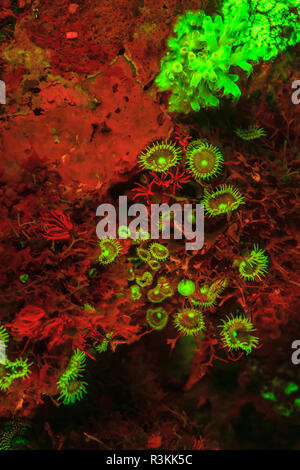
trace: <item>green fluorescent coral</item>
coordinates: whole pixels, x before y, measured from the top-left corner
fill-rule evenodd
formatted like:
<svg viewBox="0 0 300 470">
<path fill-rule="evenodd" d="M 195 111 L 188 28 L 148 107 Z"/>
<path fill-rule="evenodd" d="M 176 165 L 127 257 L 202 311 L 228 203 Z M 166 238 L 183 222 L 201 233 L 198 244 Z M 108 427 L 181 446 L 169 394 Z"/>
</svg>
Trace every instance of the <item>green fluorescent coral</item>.
<svg viewBox="0 0 300 470">
<path fill-rule="evenodd" d="M 300 39 L 299 0 L 228 0 L 223 3 L 222 11 L 223 19 L 219 14 L 213 18 L 200 11 L 193 12 L 189 11 L 183 16 L 179 17 L 174 27 L 175 37 L 171 37 L 168 42 L 169 49 L 161 63 L 161 70 L 156 80 L 159 91 L 172 91 L 169 100 L 169 111 L 189 113 L 191 110 L 198 111 L 202 108 L 219 106 L 219 98 L 228 95 L 237 100 L 242 92 L 236 83 L 240 76 L 233 72 L 233 67 L 245 70 L 249 75 L 252 71 L 252 64 L 262 59 L 269 60 L 287 47 L 297 44 Z"/>
<path fill-rule="evenodd" d="M 149 308 L 146 313 L 146 319 L 150 327 L 154 329 L 159 330 L 163 329 L 166 325 L 168 321 L 168 315 L 167 311 L 163 308 L 157 308 L 153 309 Z"/>
<path fill-rule="evenodd" d="M 15 379 L 21 378 L 24 379 L 28 378 L 28 377 L 31 372 L 28 368 L 33 364 L 27 362 L 27 359 L 23 360 L 24 359 L 20 358 L 13 362 L 7 359 L 6 360 L 5 364 L 0 364 L 0 390 L 5 391 L 9 389 Z"/>
<path fill-rule="evenodd" d="M 195 140 L 188 144 L 186 150 L 186 154 L 187 164 L 190 171 L 193 175 L 196 180 L 206 179 L 207 180 L 221 173 L 221 169 L 223 160 L 223 157 L 220 151 L 215 147 L 207 143 L 200 140 Z"/>
<path fill-rule="evenodd" d="M 154 142 L 141 152 L 138 158 L 140 166 L 144 169 L 163 173 L 167 171 L 170 167 L 177 166 L 181 158 L 181 148 L 175 144 L 170 142 L 167 140 L 160 141 Z"/>
<path fill-rule="evenodd" d="M 109 333 L 111 334 L 106 334 L 106 339 L 105 337 L 101 343 L 94 343 L 93 345 L 97 352 L 100 354 L 107 351 L 108 346 L 110 342 L 109 340 L 111 340 L 113 336 L 113 332 Z"/>
<path fill-rule="evenodd" d="M 279 52 L 285 49 L 289 46 L 293 46 L 300 41 L 300 0 L 225 0 L 222 9 L 225 23 L 231 24 L 232 18 L 239 17 L 243 23 L 243 27 L 237 33 L 236 40 L 234 44 L 238 46 L 248 43 L 253 44 L 260 53 L 265 61 L 277 56 Z"/>
<path fill-rule="evenodd" d="M 246 129 L 238 128 L 234 131 L 240 138 L 246 141 L 248 141 L 258 139 L 264 136 L 266 136 L 266 133 L 264 129 L 260 127 L 250 126 Z"/>
<path fill-rule="evenodd" d="M 244 198 L 240 193 L 238 189 L 233 187 L 234 186 L 224 184 L 217 188 L 212 192 L 205 190 L 203 199 L 201 204 L 204 204 L 206 212 L 210 217 L 216 216 L 222 214 L 227 214 L 232 211 L 237 209 L 241 204 L 245 204 Z"/>
<path fill-rule="evenodd" d="M 242 93 L 236 83 L 240 77 L 232 72 L 232 67 L 238 67 L 251 74 L 252 68 L 250 61 L 256 61 L 266 53 L 263 46 L 258 50 L 252 42 L 235 45 L 240 29 L 244 26 L 239 15 L 233 18 L 225 25 L 221 16 L 217 15 L 213 18 L 201 11 L 195 12 L 188 11 L 185 15 L 180 17 L 175 25 L 174 30 L 177 36 L 170 38 L 168 42 L 169 50 L 161 63 L 161 70 L 156 80 L 157 85 L 160 91 L 172 91 L 169 101 L 169 110 L 174 111 L 188 113 L 192 110 L 198 111 L 203 107 L 215 107 L 219 105 L 219 98 L 228 95 L 237 100 Z"/>
<path fill-rule="evenodd" d="M 57 383 L 57 387 L 60 391 L 59 400 L 63 400 L 63 404 L 67 405 L 73 403 L 83 398 L 83 393 L 87 393 L 86 389 L 87 383 L 79 379 L 79 377 L 82 377 L 82 373 L 86 366 L 85 361 L 85 353 L 77 349 L 73 354 L 67 367 L 64 373 L 60 377 Z"/>
<path fill-rule="evenodd" d="M 188 296 L 192 295 L 195 291 L 195 284 L 192 280 L 188 279 L 182 279 L 178 284 L 177 289 L 179 293 L 183 296 Z"/>
<path fill-rule="evenodd" d="M 107 239 L 100 240 L 99 245 L 101 249 L 101 253 L 98 258 L 98 261 L 102 264 L 109 264 L 113 262 L 119 254 L 121 250 L 121 246 L 119 242 L 116 240 L 107 238 Z"/>
<path fill-rule="evenodd" d="M 240 262 L 237 260 L 239 267 L 240 276 L 245 279 L 249 281 L 257 280 L 261 280 L 261 276 L 265 276 L 267 271 L 268 261 L 268 257 L 264 254 L 265 250 L 259 248 L 258 244 L 254 244 L 253 250 L 245 255 L 243 260 Z"/>
<path fill-rule="evenodd" d="M 256 348 L 258 343 L 259 339 L 251 334 L 256 330 L 249 319 L 245 317 L 240 315 L 235 317 L 231 315 L 231 317 L 227 317 L 227 319 L 222 321 L 222 325 L 220 326 L 222 329 L 221 335 L 223 343 L 231 350 L 240 349 L 244 351 L 248 354 L 252 351 L 252 348 Z"/>
<path fill-rule="evenodd" d="M 2 343 L 7 343 L 9 340 L 9 335 L 5 327 L 0 323 L 0 341 L 4 342 Z"/>
<path fill-rule="evenodd" d="M 205 323 L 203 315 L 200 310 L 195 309 L 191 308 L 186 308 L 175 314 L 174 324 L 178 331 L 183 335 L 197 335 L 205 329 Z"/>
<path fill-rule="evenodd" d="M 4 427 L 3 432 L 0 438 L 0 450 L 20 450 L 24 449 L 28 446 L 29 442 L 27 438 L 25 437 L 31 427 L 30 425 L 26 424 L 16 421 L 7 422 Z"/>
</svg>

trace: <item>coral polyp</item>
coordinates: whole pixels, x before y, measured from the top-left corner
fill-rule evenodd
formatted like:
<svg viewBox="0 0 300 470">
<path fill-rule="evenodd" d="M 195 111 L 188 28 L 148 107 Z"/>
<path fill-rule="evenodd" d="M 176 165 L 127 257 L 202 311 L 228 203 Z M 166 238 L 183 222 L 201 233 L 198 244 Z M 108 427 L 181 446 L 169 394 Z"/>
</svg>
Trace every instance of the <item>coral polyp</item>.
<svg viewBox="0 0 300 470">
<path fill-rule="evenodd" d="M 220 296 L 224 290 L 228 285 L 229 282 L 227 278 L 225 277 L 218 279 L 212 283 L 210 287 L 210 292 L 213 294 L 217 294 L 215 295 Z"/>
<path fill-rule="evenodd" d="M 146 319 L 150 327 L 159 330 L 163 329 L 166 325 L 168 321 L 168 315 L 167 311 L 163 308 L 157 308 L 153 309 L 149 308 L 146 313 Z"/>
<path fill-rule="evenodd" d="M 222 325 L 220 325 L 223 344 L 231 350 L 240 349 L 244 351 L 248 354 L 257 346 L 259 340 L 258 337 L 253 336 L 252 332 L 256 331 L 251 321 L 246 317 L 240 315 L 235 317 L 232 314 L 230 318 L 227 316 L 226 320 L 222 319 Z"/>
<path fill-rule="evenodd" d="M 141 298 L 142 294 L 140 291 L 140 289 L 139 285 L 135 284 L 135 285 L 130 286 L 131 294 L 130 293 L 130 298 L 134 301 L 139 300 Z"/>
<path fill-rule="evenodd" d="M 3 431 L 0 438 L 0 450 L 21 450 L 26 448 L 29 442 L 26 437 L 26 433 L 31 429 L 31 425 L 17 421 L 13 421 L 5 423 Z"/>
<path fill-rule="evenodd" d="M 245 204 L 244 198 L 240 193 L 238 189 L 233 187 L 234 186 L 224 184 L 219 187 L 212 192 L 205 190 L 204 196 L 202 202 L 204 204 L 206 212 L 208 213 L 210 217 L 216 216 L 222 214 L 227 214 L 237 209 L 241 204 Z"/>
<path fill-rule="evenodd" d="M 61 392 L 59 397 L 58 400 L 63 400 L 62 402 L 64 405 L 73 404 L 77 401 L 81 400 L 83 397 L 83 393 L 87 393 L 86 386 L 88 385 L 87 383 L 80 380 L 74 379 L 72 379 L 65 383 L 60 383 L 56 386 Z"/>
<path fill-rule="evenodd" d="M 150 259 L 148 262 L 149 267 L 153 270 L 156 271 L 160 269 L 161 265 L 159 261 L 154 259 Z"/>
<path fill-rule="evenodd" d="M 141 287 L 150 286 L 153 280 L 153 276 L 149 271 L 145 271 L 142 276 L 138 276 L 136 279 L 136 283 Z"/>
<path fill-rule="evenodd" d="M 213 291 L 209 285 L 205 284 L 195 291 L 195 293 L 190 298 L 191 303 L 196 306 L 201 307 L 209 307 L 213 305 L 214 305 L 217 295 L 217 293 Z"/>
<path fill-rule="evenodd" d="M 154 303 L 158 303 L 162 302 L 165 298 L 170 297 L 174 294 L 173 289 L 166 278 L 164 277 L 160 277 L 157 282 L 157 284 L 154 288 L 149 290 L 147 293 L 147 297 L 150 302 Z"/>
<path fill-rule="evenodd" d="M 119 254 L 121 250 L 121 246 L 120 244 L 117 240 L 108 238 L 100 241 L 99 244 L 101 251 L 100 256 L 99 254 L 98 261 L 102 264 L 109 264 L 113 262 Z"/>
<path fill-rule="evenodd" d="M 143 246 L 138 246 L 136 250 L 137 254 L 141 261 L 146 262 L 148 262 L 150 260 L 151 256 L 150 252 L 148 248 L 144 248 Z"/>
<path fill-rule="evenodd" d="M 177 166 L 182 156 L 181 148 L 174 143 L 172 143 L 167 140 L 163 140 L 154 142 L 143 150 L 138 157 L 140 165 L 143 169 L 156 171 L 157 172 L 166 172 L 170 167 Z"/>
<path fill-rule="evenodd" d="M 240 138 L 246 141 L 249 141 L 261 138 L 261 137 L 266 136 L 266 133 L 264 129 L 260 127 L 250 126 L 249 127 L 245 129 L 239 128 L 236 129 L 235 132 Z"/>
<path fill-rule="evenodd" d="M 192 280 L 188 279 L 182 279 L 178 284 L 177 289 L 179 293 L 183 296 L 191 296 L 195 291 L 195 284 Z"/>
<path fill-rule="evenodd" d="M 265 276 L 267 272 L 268 261 L 268 257 L 264 254 L 265 250 L 259 248 L 259 246 L 255 244 L 253 250 L 249 254 L 244 256 L 244 259 L 240 262 L 238 262 L 240 275 L 243 278 L 249 281 L 253 281 L 257 279 L 261 281 L 261 277 Z"/>
<path fill-rule="evenodd" d="M 207 180 L 221 173 L 221 169 L 223 160 L 224 160 L 222 155 L 218 148 L 201 140 L 195 140 L 188 144 L 186 151 L 187 164 L 192 174 L 196 180 L 206 179 Z"/>
<path fill-rule="evenodd" d="M 29 368 L 32 363 L 28 363 L 26 358 L 24 361 L 22 358 L 18 358 L 20 359 L 17 359 L 13 362 L 7 361 L 9 367 L 10 367 L 13 378 L 24 378 L 22 379 L 28 378 L 31 372 Z"/>
<path fill-rule="evenodd" d="M 28 363 L 26 359 L 19 358 L 14 361 L 10 361 L 10 360 L 6 358 L 5 364 L 0 364 L 0 390 L 7 391 L 10 387 L 15 379 L 21 378 L 24 379 L 28 378 L 31 372 L 29 368 L 33 363 Z"/>
<path fill-rule="evenodd" d="M 86 366 L 85 361 L 85 353 L 78 349 L 74 351 L 74 352 L 64 373 L 62 374 L 57 382 L 57 387 L 60 391 L 60 395 L 58 399 L 63 400 L 63 404 L 67 404 L 74 403 L 79 400 L 83 397 L 83 393 L 86 393 L 86 389 L 87 383 L 77 379 L 82 376 L 82 373 Z"/>
<path fill-rule="evenodd" d="M 154 242 L 154 243 L 151 244 L 149 249 L 151 256 L 155 259 L 159 261 L 163 261 L 167 259 L 169 255 L 169 251 L 167 247 L 159 243 Z"/>
<path fill-rule="evenodd" d="M 205 329 L 205 324 L 203 315 L 200 310 L 191 308 L 186 308 L 175 314 L 174 324 L 177 329 L 181 334 L 186 335 L 197 335 Z"/>
</svg>

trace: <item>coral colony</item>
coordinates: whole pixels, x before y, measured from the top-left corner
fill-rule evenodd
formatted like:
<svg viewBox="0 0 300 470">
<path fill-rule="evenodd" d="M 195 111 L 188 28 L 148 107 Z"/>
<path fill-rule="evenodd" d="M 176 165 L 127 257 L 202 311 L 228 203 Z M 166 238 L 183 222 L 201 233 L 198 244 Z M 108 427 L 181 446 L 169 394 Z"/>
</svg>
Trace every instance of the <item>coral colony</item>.
<svg viewBox="0 0 300 470">
<path fill-rule="evenodd" d="M 297 260 L 296 204 L 299 181 L 299 107 L 292 97 L 299 76 L 300 0 L 201 0 L 141 2 L 133 1 L 5 0 L 0 15 L 0 191 L 1 195 L 0 344 L 0 450 L 76 449 L 113 451 L 142 449 L 187 451 L 230 449 L 299 449 L 299 438 L 294 431 L 300 420 L 300 371 L 297 348 L 300 335 Z"/>
</svg>

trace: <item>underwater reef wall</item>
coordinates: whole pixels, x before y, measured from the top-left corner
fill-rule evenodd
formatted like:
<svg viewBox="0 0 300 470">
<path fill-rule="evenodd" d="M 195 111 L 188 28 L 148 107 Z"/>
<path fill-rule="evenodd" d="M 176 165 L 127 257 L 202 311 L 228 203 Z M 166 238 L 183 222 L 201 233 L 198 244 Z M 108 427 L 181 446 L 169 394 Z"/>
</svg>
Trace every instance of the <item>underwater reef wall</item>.
<svg viewBox="0 0 300 470">
<path fill-rule="evenodd" d="M 0 450 L 45 449 L 123 450 L 144 449 L 190 450 L 245 449 L 299 449 L 300 391 L 300 365 L 291 357 L 300 343 L 298 258 L 298 215 L 300 106 L 296 86 L 299 81 L 299 0 L 255 1 L 106 0 L 4 0 L 0 12 L 0 80 L 6 84 L 6 103 L 0 104 Z M 198 249 L 186 250 L 183 227 L 166 207 L 159 216 L 159 230 L 169 227 L 183 237 L 151 237 L 148 222 L 153 204 L 177 205 L 180 214 L 187 205 L 204 205 L 204 244 Z M 119 196 L 126 196 L 129 204 L 139 204 L 144 215 L 137 237 L 120 220 Z M 98 239 L 96 210 L 100 204 L 109 204 L 116 209 L 116 236 Z M 197 228 L 197 211 L 193 208 L 187 216 L 191 229 Z"/>
</svg>

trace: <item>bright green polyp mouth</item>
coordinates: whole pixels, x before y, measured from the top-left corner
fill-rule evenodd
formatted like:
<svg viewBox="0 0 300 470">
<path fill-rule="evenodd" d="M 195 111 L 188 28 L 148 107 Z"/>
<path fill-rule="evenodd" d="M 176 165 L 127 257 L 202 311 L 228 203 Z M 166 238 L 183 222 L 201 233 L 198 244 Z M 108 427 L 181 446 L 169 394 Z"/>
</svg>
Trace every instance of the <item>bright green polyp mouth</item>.
<svg viewBox="0 0 300 470">
<path fill-rule="evenodd" d="M 221 205 L 220 203 L 218 207 L 219 209 L 220 210 L 225 210 L 227 207 L 227 205 L 223 203 L 221 203 Z"/>
<path fill-rule="evenodd" d="M 208 165 L 208 161 L 206 160 L 202 160 L 201 162 L 201 166 L 204 167 L 206 167 Z"/>
<path fill-rule="evenodd" d="M 163 157 L 159 157 L 158 160 L 158 164 L 160 165 L 164 165 L 166 163 L 166 159 Z"/>
</svg>

